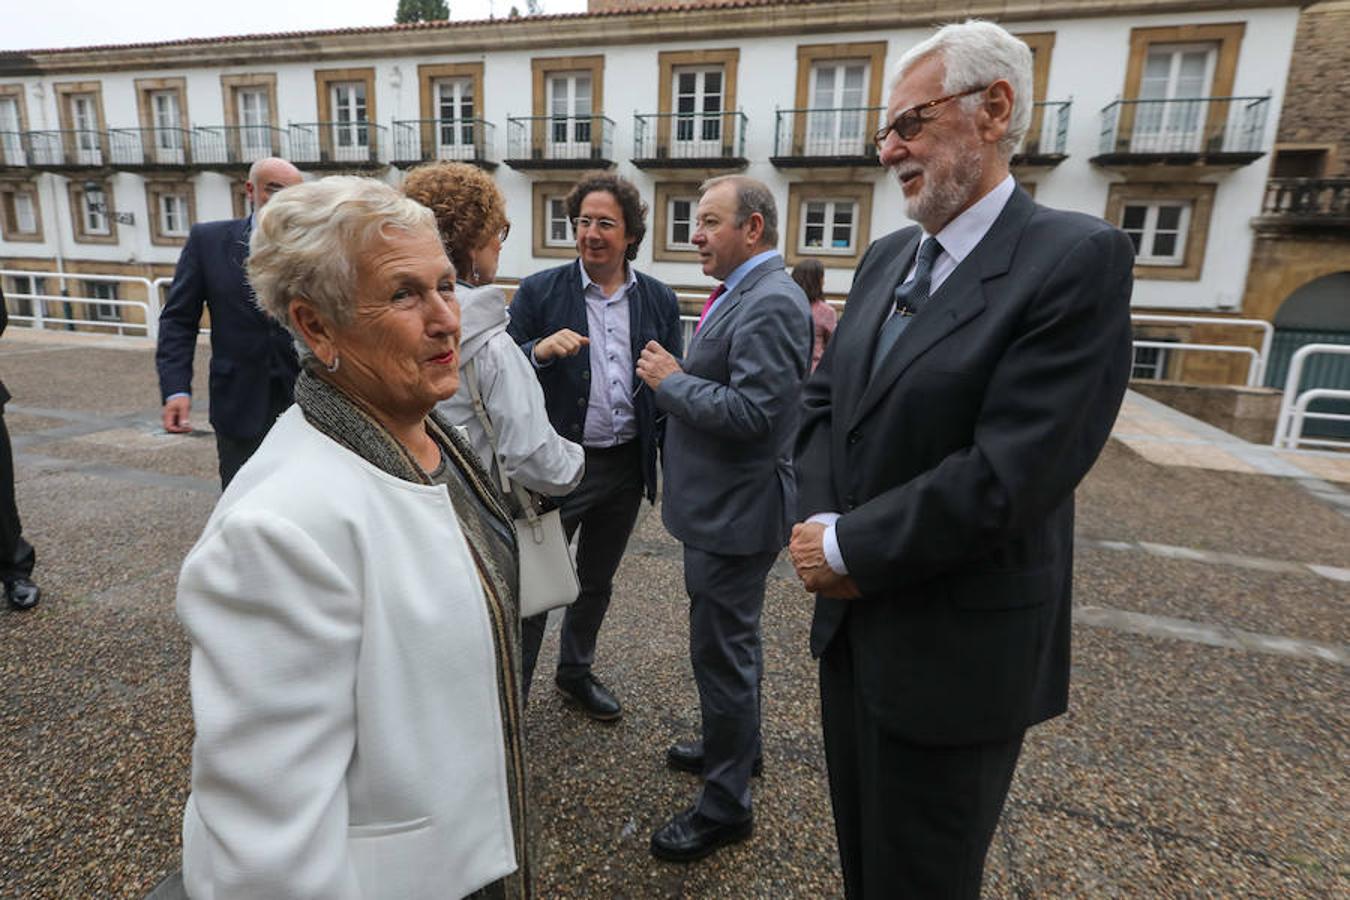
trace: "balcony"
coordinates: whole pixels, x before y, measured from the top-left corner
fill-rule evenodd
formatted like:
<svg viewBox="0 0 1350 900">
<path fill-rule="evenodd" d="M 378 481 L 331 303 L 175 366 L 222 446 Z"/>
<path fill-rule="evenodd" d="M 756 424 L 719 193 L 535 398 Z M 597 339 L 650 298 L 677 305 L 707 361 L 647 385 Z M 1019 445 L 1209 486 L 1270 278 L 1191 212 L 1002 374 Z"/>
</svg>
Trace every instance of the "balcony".
<svg viewBox="0 0 1350 900">
<path fill-rule="evenodd" d="M 1034 104 L 1031 123 L 1020 149 L 1012 157 L 1010 165 L 1027 168 L 1052 168 L 1067 158 L 1067 135 L 1071 101 L 1042 101 Z"/>
<path fill-rule="evenodd" d="M 745 152 L 746 115 L 739 112 L 716 112 L 710 113 L 637 114 L 634 118 L 635 137 L 632 161 L 636 167 L 646 170 L 697 169 L 744 169 L 748 164 Z"/>
<path fill-rule="evenodd" d="M 65 130 L 61 131 L 29 131 L 21 134 L 21 153 L 26 156 L 28 167 L 36 169 L 63 171 L 76 171 L 102 168 L 108 165 L 110 158 L 111 142 L 109 133 L 91 130 Z"/>
<path fill-rule="evenodd" d="M 478 118 L 463 119 L 436 119 L 396 120 L 392 123 L 393 151 L 390 161 L 396 165 L 405 166 L 434 161 L 449 161 L 470 163 L 490 171 L 496 168 L 495 153 L 495 127 L 490 123 Z"/>
<path fill-rule="evenodd" d="M 198 126 L 192 130 L 192 158 L 195 165 L 204 168 L 224 170 L 246 169 L 259 159 L 275 156 L 286 157 L 288 153 L 288 134 L 282 129 L 266 125 L 248 125 L 244 126 Z"/>
<path fill-rule="evenodd" d="M 771 161 L 778 168 L 877 166 L 877 152 L 873 138 L 885 113 L 882 107 L 851 107 L 847 108 L 821 108 L 780 110 L 776 112 L 774 151 Z"/>
<path fill-rule="evenodd" d="M 614 165 L 612 145 L 614 122 L 605 116 L 532 116 L 528 117 L 507 117 L 508 149 L 505 164 L 519 170 L 540 170 L 594 168 L 608 168 Z"/>
<path fill-rule="evenodd" d="M 108 130 L 109 146 L 109 165 L 119 169 L 183 169 L 193 165 L 193 134 L 191 130 L 182 128 L 116 128 Z"/>
<path fill-rule="evenodd" d="M 1268 180 L 1261 215 L 1252 222 L 1255 231 L 1262 233 L 1323 233 L 1338 232 L 1343 235 L 1350 226 L 1350 178 L 1277 178 Z"/>
<path fill-rule="evenodd" d="M 368 169 L 381 167 L 380 149 L 388 142 L 388 129 L 367 121 L 330 121 L 307 123 L 292 123 L 288 125 L 287 136 L 291 162 L 300 167 L 314 169 L 342 169 L 357 168 Z"/>
<path fill-rule="evenodd" d="M 1102 109 L 1099 153 L 1090 161 L 1102 167 L 1135 166 L 1205 166 L 1230 169 L 1250 164 L 1263 155 L 1262 147 L 1270 102 L 1268 97 L 1220 97 L 1162 100 L 1118 100 Z"/>
</svg>

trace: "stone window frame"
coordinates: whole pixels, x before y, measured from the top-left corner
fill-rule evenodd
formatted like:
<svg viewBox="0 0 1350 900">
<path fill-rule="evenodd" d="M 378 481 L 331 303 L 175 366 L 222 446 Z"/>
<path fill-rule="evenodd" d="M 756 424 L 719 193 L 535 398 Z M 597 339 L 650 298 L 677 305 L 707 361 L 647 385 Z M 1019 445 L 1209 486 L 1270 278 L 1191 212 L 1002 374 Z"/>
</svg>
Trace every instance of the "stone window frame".
<svg viewBox="0 0 1350 900">
<path fill-rule="evenodd" d="M 1231 97 L 1234 88 L 1238 59 L 1246 27 L 1246 22 L 1201 24 L 1132 28 L 1130 34 L 1130 50 L 1121 97 L 1125 100 L 1138 100 L 1145 65 L 1150 49 L 1156 45 L 1205 43 L 1217 45 L 1214 71 L 1209 93 L 1211 97 Z M 1228 111 L 1223 105 L 1209 104 L 1203 134 L 1221 133 Z M 1124 141 L 1124 136 L 1132 135 L 1136 104 L 1125 104 L 1121 110 L 1117 129 L 1118 141 Z"/>
<path fill-rule="evenodd" d="M 118 224 L 113 213 L 117 209 L 113 185 L 111 178 L 89 178 L 87 179 L 73 179 L 68 182 L 67 187 L 72 223 L 73 238 L 75 242 L 89 244 L 119 244 Z M 101 185 L 106 211 L 105 216 L 108 226 L 108 232 L 104 234 L 87 231 L 84 214 L 85 192 L 84 185 L 86 181 L 95 181 Z"/>
<path fill-rule="evenodd" d="M 1157 183 L 1119 182 L 1110 185 L 1103 217 L 1107 222 L 1118 225 L 1126 204 L 1145 204 L 1166 201 L 1191 203 L 1190 216 L 1181 265 L 1136 264 L 1133 269 L 1134 279 L 1141 280 L 1198 281 L 1201 277 L 1217 185 L 1202 183 Z"/>
<path fill-rule="evenodd" d="M 372 159 L 380 152 L 379 144 L 383 139 L 378 123 L 375 88 L 376 69 L 372 66 L 337 69 L 314 70 L 317 105 L 317 122 L 329 124 L 319 129 L 319 145 L 324 159 L 334 159 L 333 130 L 332 88 L 334 84 L 359 82 L 364 83 L 366 96 L 366 122 L 369 145 L 368 149 Z"/>
<path fill-rule="evenodd" d="M 874 185 L 870 182 L 792 182 L 789 186 L 786 221 L 782 233 L 785 261 L 791 267 L 808 258 L 817 258 L 825 268 L 856 268 L 870 241 L 871 214 Z M 798 245 L 806 203 L 812 201 L 837 201 L 842 199 L 854 201 L 855 208 L 854 251 L 849 254 L 833 254 L 802 252 Z"/>
<path fill-rule="evenodd" d="M 869 135 L 877 130 L 885 116 L 886 99 L 883 95 L 887 74 L 886 67 L 887 41 L 833 43 L 829 44 L 803 44 L 797 46 L 797 74 L 794 109 L 805 110 L 811 107 L 810 87 L 812 67 L 821 62 L 866 59 L 869 65 L 866 109 L 883 108 L 877 115 L 877 121 L 868 124 L 865 130 Z M 794 123 L 792 130 L 794 146 L 790 155 L 803 156 L 803 142 L 807 133 L 804 114 L 798 114 L 799 121 Z"/>
<path fill-rule="evenodd" d="M 261 88 L 265 90 L 268 98 L 268 124 L 272 130 L 270 143 L 272 155 L 281 156 L 283 152 L 281 141 L 281 131 L 278 121 L 277 77 L 275 73 L 262 72 L 256 73 L 222 74 L 220 78 L 224 121 L 226 128 L 227 140 L 231 141 L 231 148 L 237 152 L 241 139 L 239 130 L 242 126 L 238 105 L 238 94 L 240 90 Z"/>
<path fill-rule="evenodd" d="M 150 225 L 150 235 L 151 243 L 157 246 L 184 246 L 190 228 L 197 222 L 195 191 L 194 185 L 189 181 L 172 181 L 150 180 L 145 182 L 147 209 Z M 170 235 L 163 230 L 163 226 L 160 198 L 165 195 L 179 195 L 185 199 L 187 220 L 186 227 L 181 235 Z"/>
<path fill-rule="evenodd" d="M 1033 81 L 1032 100 L 1033 104 L 1045 102 L 1047 96 L 1049 72 L 1056 38 L 1056 32 L 1036 32 L 1013 35 L 1028 45 L 1033 51 Z M 1020 152 L 1026 152 L 1026 148 L 1033 145 L 1040 148 L 1043 129 L 1045 108 L 1033 105 L 1031 120 Z"/>
<path fill-rule="evenodd" d="M 19 132 L 29 131 L 25 86 L 19 82 L 9 84 L 0 84 L 0 98 L 11 99 L 15 100 L 18 114 L 19 126 Z"/>
<path fill-rule="evenodd" d="M 566 247 L 556 244 L 551 244 L 546 240 L 549 221 L 547 203 L 550 198 L 566 197 L 574 185 L 572 182 L 552 181 L 537 181 L 532 183 L 532 208 L 533 212 L 532 245 L 532 253 L 535 258 L 548 258 L 573 259 L 577 257 L 575 241 L 571 240 Z"/>
<path fill-rule="evenodd" d="M 672 248 L 667 243 L 667 235 L 669 228 L 669 205 L 672 200 L 688 197 L 693 199 L 696 207 L 700 192 L 700 183 L 692 181 L 674 181 L 670 182 L 660 182 L 655 185 L 652 209 L 653 220 L 652 235 L 652 258 L 657 261 L 680 262 L 699 262 L 698 251 Z"/>
<path fill-rule="evenodd" d="M 726 48 L 688 51 L 659 51 L 658 56 L 659 75 L 658 82 L 658 111 L 656 147 L 668 147 L 670 142 L 671 114 L 675 111 L 673 102 L 674 76 L 676 68 L 697 67 L 712 68 L 720 65 L 722 72 L 722 144 L 733 152 L 736 148 L 734 116 L 730 115 L 736 113 L 739 57 L 739 48 Z"/>
<path fill-rule="evenodd" d="M 591 55 L 559 57 L 536 57 L 531 59 L 532 91 L 532 111 L 531 144 L 532 150 L 540 152 L 548 145 L 548 131 L 546 118 L 549 114 L 547 84 L 548 77 L 554 74 L 589 71 L 591 80 L 591 114 L 594 120 L 605 117 L 603 81 L 606 56 L 602 54 Z M 603 128 L 599 136 L 593 127 L 591 133 L 592 146 L 603 145 Z"/>
<path fill-rule="evenodd" d="M 35 179 L 9 179 L 0 182 L 0 233 L 5 241 L 17 243 L 41 243 L 45 241 L 40 188 Z M 31 232 L 18 231 L 17 211 L 13 199 L 19 193 L 28 194 L 32 199 L 35 230 Z"/>
<path fill-rule="evenodd" d="M 122 301 L 120 286 L 118 282 L 108 282 L 86 281 L 84 289 L 88 291 L 88 299 L 85 304 L 86 308 L 86 318 L 100 325 L 110 325 L 123 323 L 122 311 L 125 307 L 115 303 L 105 302 L 109 300 Z M 94 296 L 96 289 L 111 288 L 111 298 L 99 298 Z M 104 307 L 112 311 L 111 315 L 105 315 Z"/>
<path fill-rule="evenodd" d="M 66 136 L 75 131 L 72 101 L 76 96 L 93 95 L 96 120 L 96 132 L 99 136 L 100 156 L 106 160 L 108 149 L 106 138 L 107 127 L 103 101 L 102 81 L 59 82 L 52 85 L 57 103 L 59 124 L 62 134 L 62 150 L 69 156 L 75 148 L 66 146 Z"/>
<path fill-rule="evenodd" d="M 136 78 L 134 82 L 140 127 L 146 130 L 156 128 L 151 97 L 152 93 L 172 92 L 177 95 L 179 118 L 179 129 L 189 132 L 191 119 L 187 107 L 186 77 L 166 77 L 162 78 Z"/>
<path fill-rule="evenodd" d="M 419 139 L 423 157 L 434 160 L 437 143 L 435 131 L 432 121 L 439 118 L 435 94 L 435 85 L 437 81 L 449 79 L 468 79 L 472 82 L 474 98 L 474 117 L 481 123 L 486 121 L 485 112 L 484 77 L 485 63 L 475 62 L 428 64 L 418 65 L 419 103 Z M 486 147 L 486 135 L 480 139 Z"/>
</svg>

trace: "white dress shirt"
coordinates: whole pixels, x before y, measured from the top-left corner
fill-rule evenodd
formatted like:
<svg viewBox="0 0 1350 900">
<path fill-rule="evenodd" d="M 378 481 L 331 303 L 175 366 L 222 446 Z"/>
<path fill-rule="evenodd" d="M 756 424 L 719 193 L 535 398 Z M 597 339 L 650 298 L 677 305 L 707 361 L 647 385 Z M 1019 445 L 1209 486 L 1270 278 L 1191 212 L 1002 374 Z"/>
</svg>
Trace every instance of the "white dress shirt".
<svg viewBox="0 0 1350 900">
<path fill-rule="evenodd" d="M 935 236 L 942 249 L 935 260 L 930 278 L 929 302 L 941 302 L 941 297 L 935 296 L 946 279 L 976 247 L 989 231 L 1015 190 L 1015 180 L 1010 174 L 995 187 L 951 221 L 936 236 L 923 231 L 920 241 Z M 838 544 L 835 525 L 841 514 L 836 512 L 824 512 L 811 516 L 807 521 L 825 523 L 826 529 L 823 539 L 823 551 L 830 568 L 839 575 L 847 575 L 848 571 Z M 915 278 L 916 263 L 912 263 L 902 284 Z"/>
</svg>

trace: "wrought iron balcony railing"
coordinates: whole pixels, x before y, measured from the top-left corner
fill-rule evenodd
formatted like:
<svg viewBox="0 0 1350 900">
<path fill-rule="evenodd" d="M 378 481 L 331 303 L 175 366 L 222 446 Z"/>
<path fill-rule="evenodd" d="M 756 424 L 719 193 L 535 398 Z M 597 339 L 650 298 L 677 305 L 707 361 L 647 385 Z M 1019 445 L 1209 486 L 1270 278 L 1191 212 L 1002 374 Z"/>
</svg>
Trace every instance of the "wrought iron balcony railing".
<svg viewBox="0 0 1350 900">
<path fill-rule="evenodd" d="M 192 131 L 184 128 L 115 128 L 108 131 L 110 148 L 109 161 L 110 165 L 131 167 L 186 166 L 192 163 Z"/>
<path fill-rule="evenodd" d="M 111 143 L 108 133 L 94 130 L 25 131 L 22 136 L 26 151 L 28 166 L 63 168 L 70 167 L 98 167 L 108 164 Z"/>
<path fill-rule="evenodd" d="M 873 138 L 884 116 L 883 107 L 844 107 L 840 108 L 816 108 L 780 110 L 776 112 L 774 151 L 774 163 L 780 165 L 790 165 L 796 160 L 849 165 L 876 161 L 877 153 Z"/>
<path fill-rule="evenodd" d="M 1213 97 L 1161 100 L 1117 100 L 1102 109 L 1099 151 L 1101 157 L 1156 156 L 1207 156 L 1229 154 L 1256 157 L 1261 154 L 1270 97 Z"/>
<path fill-rule="evenodd" d="M 635 114 L 634 121 L 635 132 L 633 158 L 638 164 L 703 165 L 715 160 L 736 160 L 744 164 L 747 117 L 739 111 L 655 114 Z"/>
<path fill-rule="evenodd" d="M 435 161 L 458 161 L 480 163 L 491 163 L 495 157 L 495 126 L 480 118 L 459 119 L 430 119 L 396 120 L 392 123 L 393 150 L 390 162 L 402 164 Z"/>
<path fill-rule="evenodd" d="M 341 166 L 371 166 L 381 164 L 381 148 L 387 143 L 388 129 L 368 121 L 328 121 L 330 122 L 290 123 L 287 132 L 291 161 L 297 165 Z"/>
<path fill-rule="evenodd" d="M 1067 134 L 1072 101 L 1041 101 L 1033 104 L 1032 120 L 1026 136 L 1016 156 L 1026 160 L 1064 157 L 1067 152 Z"/>
<path fill-rule="evenodd" d="M 272 156 L 285 157 L 289 155 L 287 133 L 282 129 L 267 125 L 228 126 L 199 126 L 194 128 L 192 136 L 192 155 L 196 164 L 203 166 L 247 166 L 260 159 Z"/>
<path fill-rule="evenodd" d="M 613 141 L 614 121 L 602 115 L 585 116 L 545 116 L 507 117 L 508 145 L 506 161 L 516 167 L 563 167 L 588 164 L 607 165 L 613 161 Z"/>
</svg>

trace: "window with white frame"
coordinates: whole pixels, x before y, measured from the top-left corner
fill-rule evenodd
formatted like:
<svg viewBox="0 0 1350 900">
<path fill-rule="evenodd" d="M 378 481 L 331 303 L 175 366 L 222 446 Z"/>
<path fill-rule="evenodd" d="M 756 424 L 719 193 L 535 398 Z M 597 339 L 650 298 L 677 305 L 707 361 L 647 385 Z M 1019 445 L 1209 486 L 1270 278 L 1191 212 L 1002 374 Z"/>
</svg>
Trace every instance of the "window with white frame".
<svg viewBox="0 0 1350 900">
<path fill-rule="evenodd" d="M 675 120 L 672 136 L 674 142 L 672 155 L 677 157 L 696 156 L 699 150 L 720 146 L 722 137 L 724 77 L 721 66 L 707 67 L 683 67 L 674 69 L 672 81 Z"/>
<path fill-rule="evenodd" d="M 475 112 L 474 79 L 470 77 L 438 79 L 434 82 L 438 149 L 438 159 L 471 159 L 475 146 Z"/>
<path fill-rule="evenodd" d="M 1137 265 L 1180 266 L 1185 263 L 1185 253 L 1191 214 L 1191 202 L 1125 202 L 1121 215 L 1121 227 L 1134 244 Z"/>
<path fill-rule="evenodd" d="M 164 236 L 176 238 L 186 236 L 189 228 L 188 197 L 180 193 L 162 193 L 158 195 L 160 233 Z"/>
<path fill-rule="evenodd" d="M 544 244 L 549 247 L 572 247 L 574 242 L 567 214 L 565 196 L 550 196 L 545 198 L 546 221 L 545 238 Z"/>
<path fill-rule="evenodd" d="M 239 141 L 244 160 L 250 162 L 269 155 L 272 151 L 271 117 L 269 93 L 266 87 L 238 87 L 235 96 L 239 129 L 240 129 Z"/>
<path fill-rule="evenodd" d="M 83 221 L 83 233 L 90 235 L 107 235 L 111 233 L 109 222 L 106 213 L 106 194 L 100 189 L 84 190 L 81 196 L 81 205 Z"/>
<path fill-rule="evenodd" d="M 100 321 L 121 321 L 120 308 L 116 303 L 107 301 L 116 301 L 118 297 L 117 284 L 104 282 L 87 282 L 90 297 L 96 301 L 93 306 L 94 318 Z"/>
<path fill-rule="evenodd" d="M 36 203 L 36 193 L 31 187 L 19 186 L 12 190 L 5 190 L 0 196 L 0 204 L 3 214 L 3 232 L 8 239 L 33 239 L 39 236 L 39 227 Z"/>
<path fill-rule="evenodd" d="M 0 97 L 0 163 L 12 166 L 26 166 L 26 155 L 24 154 L 21 137 L 22 127 L 18 100 L 13 97 Z"/>
<path fill-rule="evenodd" d="M 11 276 L 11 292 L 5 296 L 10 313 L 16 316 L 31 317 L 35 301 L 38 296 L 46 293 L 46 282 L 44 278 L 29 276 Z"/>
<path fill-rule="evenodd" d="M 357 161 L 365 158 L 370 142 L 366 85 L 364 81 L 350 82 L 335 82 L 330 85 L 330 98 L 333 114 L 331 126 L 335 157 L 342 161 Z"/>
<path fill-rule="evenodd" d="M 804 254 L 826 254 L 853 255 L 856 251 L 857 203 L 849 199 L 812 199 L 803 202 L 800 218 L 800 230 L 798 238 L 798 252 Z"/>
<path fill-rule="evenodd" d="M 1168 367 L 1168 350 L 1156 347 L 1134 347 L 1131 378 L 1136 379 L 1162 380 L 1166 378 Z"/>
<path fill-rule="evenodd" d="M 696 197 L 671 197 L 668 201 L 666 213 L 666 232 L 665 241 L 666 249 L 674 251 L 688 251 L 696 249 L 692 242 L 698 201 Z"/>
</svg>

